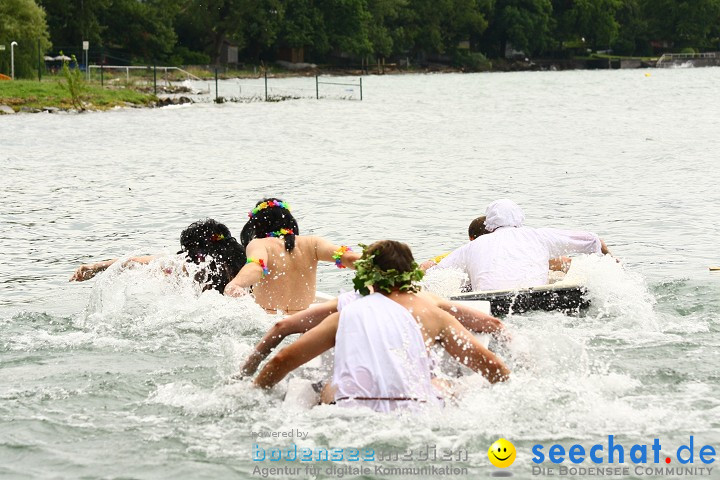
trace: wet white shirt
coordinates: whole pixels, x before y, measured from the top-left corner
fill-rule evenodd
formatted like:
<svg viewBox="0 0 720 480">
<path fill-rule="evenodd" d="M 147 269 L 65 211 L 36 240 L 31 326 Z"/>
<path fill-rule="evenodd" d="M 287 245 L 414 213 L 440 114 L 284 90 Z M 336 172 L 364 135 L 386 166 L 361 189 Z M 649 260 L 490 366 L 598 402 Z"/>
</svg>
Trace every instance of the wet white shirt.
<svg viewBox="0 0 720 480">
<path fill-rule="evenodd" d="M 549 267 L 548 262 L 552 258 L 575 253 L 584 253 L 588 254 L 601 252 L 601 242 L 598 236 L 590 232 L 562 230 L 559 229 L 503 226 L 496 229 L 491 233 L 483 235 L 454 251 L 433 268 L 454 268 L 465 272 L 469 277 L 473 291 L 494 290 L 505 290 L 548 284 Z"/>
<path fill-rule="evenodd" d="M 419 324 L 405 307 L 379 293 L 375 293 L 345 304 L 340 315 L 336 337 L 333 383 L 337 388 L 335 399 L 339 406 L 364 406 L 380 412 L 389 412 L 399 408 L 417 408 L 426 404 L 441 405 L 438 394 L 431 382 L 431 363 Z"/>
</svg>

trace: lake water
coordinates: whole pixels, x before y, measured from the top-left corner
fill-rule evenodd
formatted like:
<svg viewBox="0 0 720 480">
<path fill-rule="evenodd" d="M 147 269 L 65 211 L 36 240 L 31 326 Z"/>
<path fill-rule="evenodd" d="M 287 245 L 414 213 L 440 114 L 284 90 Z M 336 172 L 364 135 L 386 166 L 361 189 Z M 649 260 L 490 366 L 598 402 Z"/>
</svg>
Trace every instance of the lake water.
<svg viewBox="0 0 720 480">
<path fill-rule="evenodd" d="M 304 99 L 277 103 L 201 104 L 152 110 L 127 109 L 103 113 L 18 115 L 0 118 L 0 450 L 0 476 L 10 478 L 261 478 L 252 459 L 253 432 L 301 430 L 309 436 L 294 443 L 311 448 L 351 448 L 398 451 L 428 447 L 466 449 L 469 458 L 451 465 L 469 469 L 457 478 L 487 477 L 497 470 L 488 461 L 487 448 L 501 436 L 516 444 L 518 458 L 509 470 L 518 478 L 532 477 L 532 445 L 608 445 L 608 434 L 624 445 L 662 443 L 661 466 L 680 467 L 675 450 L 694 437 L 696 467 L 703 466 L 697 454 L 706 443 L 720 451 L 720 274 L 709 273 L 708 266 L 720 264 L 717 241 L 720 230 L 720 68 L 698 69 L 423 75 L 364 77 L 364 101 Z M 512 381 L 489 388 L 476 378 L 464 380 L 467 391 L 458 403 L 440 412 L 395 416 L 350 412 L 329 406 L 292 412 L 282 406 L 282 386 L 269 394 L 227 380 L 273 320 L 248 299 L 229 299 L 212 292 L 199 295 L 186 280 L 163 277 L 158 267 L 109 272 L 83 284 L 67 283 L 74 268 L 84 262 L 144 252 L 176 252 L 182 227 L 208 215 L 224 222 L 238 235 L 254 202 L 268 195 L 288 200 L 304 234 L 318 234 L 350 246 L 390 237 L 408 242 L 420 260 L 445 252 L 465 242 L 467 224 L 495 198 L 512 198 L 525 209 L 528 225 L 587 229 L 599 233 L 622 263 L 590 258 L 579 263 L 588 273 L 592 307 L 579 318 L 541 312 L 510 317 Z M 331 294 L 350 287 L 351 273 L 323 265 L 319 288 Z M 273 80 L 275 87 L 313 94 L 314 78 Z M 241 82 L 223 81 L 220 94 L 233 95 Z M 629 478 L 662 478 L 654 473 L 636 473 L 632 462 Z M 293 443 L 285 440 L 260 440 L 262 448 Z M 357 95 L 351 88 L 339 87 L 339 95 Z M 694 478 L 720 477 L 718 469 Z M 288 478 L 312 478 L 303 472 Z"/>
</svg>

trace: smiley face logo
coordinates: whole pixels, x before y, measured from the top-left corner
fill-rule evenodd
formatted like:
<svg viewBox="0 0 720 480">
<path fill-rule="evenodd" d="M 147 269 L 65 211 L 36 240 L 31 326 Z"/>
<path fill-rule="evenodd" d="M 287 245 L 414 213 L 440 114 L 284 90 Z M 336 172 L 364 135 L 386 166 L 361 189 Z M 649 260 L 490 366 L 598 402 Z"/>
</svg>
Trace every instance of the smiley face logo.
<svg viewBox="0 0 720 480">
<path fill-rule="evenodd" d="M 500 438 L 490 446 L 488 453 L 489 461 L 495 466 L 499 468 L 506 468 L 513 464 L 516 457 L 516 450 L 513 444 L 504 438 Z"/>
</svg>

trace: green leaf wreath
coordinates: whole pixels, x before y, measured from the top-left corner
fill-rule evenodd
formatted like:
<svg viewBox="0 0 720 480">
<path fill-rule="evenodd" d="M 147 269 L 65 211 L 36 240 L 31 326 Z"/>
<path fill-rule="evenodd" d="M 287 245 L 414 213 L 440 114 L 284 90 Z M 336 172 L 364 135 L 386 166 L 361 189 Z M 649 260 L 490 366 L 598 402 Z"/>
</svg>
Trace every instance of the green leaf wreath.
<svg viewBox="0 0 720 480">
<path fill-rule="evenodd" d="M 425 274 L 418 268 L 417 262 L 412 262 L 413 270 L 405 272 L 400 272 L 395 269 L 383 270 L 373 263 L 375 254 L 370 255 L 366 245 L 360 244 L 358 245 L 363 248 L 363 254 L 361 258 L 354 263 L 356 272 L 353 282 L 354 288 L 362 295 L 368 295 L 370 291 L 369 287 L 373 287 L 376 292 L 381 291 L 391 293 L 395 288 L 401 291 L 418 292 L 420 287 L 414 283 L 420 281 Z"/>
</svg>

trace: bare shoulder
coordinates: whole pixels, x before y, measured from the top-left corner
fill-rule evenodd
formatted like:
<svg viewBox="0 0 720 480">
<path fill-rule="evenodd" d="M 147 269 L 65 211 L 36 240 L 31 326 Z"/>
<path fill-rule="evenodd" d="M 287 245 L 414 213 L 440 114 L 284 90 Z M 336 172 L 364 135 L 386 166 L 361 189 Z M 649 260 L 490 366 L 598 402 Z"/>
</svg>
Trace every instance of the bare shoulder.
<svg viewBox="0 0 720 480">
<path fill-rule="evenodd" d="M 302 252 L 306 254 L 311 254 L 314 256 L 320 242 L 322 240 L 321 237 L 309 235 L 307 236 L 296 236 L 295 242 L 297 247 L 299 247 Z"/>
<path fill-rule="evenodd" d="M 435 313 L 436 308 L 438 310 L 431 298 L 422 295 L 410 293 L 406 293 L 399 296 L 395 299 L 414 314 L 420 316 L 424 316 Z"/>
</svg>

